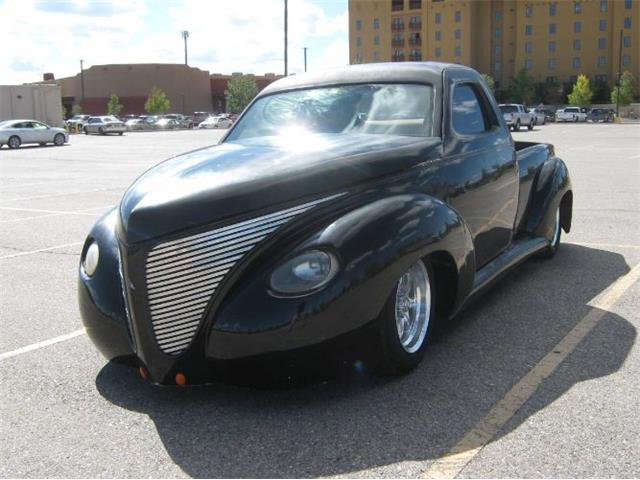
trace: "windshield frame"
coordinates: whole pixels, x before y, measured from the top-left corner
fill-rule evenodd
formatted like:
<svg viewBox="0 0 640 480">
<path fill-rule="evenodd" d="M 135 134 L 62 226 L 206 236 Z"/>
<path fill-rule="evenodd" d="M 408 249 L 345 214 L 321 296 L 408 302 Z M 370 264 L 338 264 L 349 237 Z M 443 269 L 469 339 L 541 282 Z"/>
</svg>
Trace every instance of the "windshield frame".
<svg viewBox="0 0 640 480">
<path fill-rule="evenodd" d="M 441 124 L 442 120 L 441 95 L 441 86 L 431 82 L 427 82 L 402 80 L 377 80 L 375 81 L 348 82 L 307 85 L 279 90 L 263 94 L 258 94 L 245 108 L 220 140 L 219 144 L 225 143 L 240 142 L 242 140 L 229 140 L 230 137 L 243 120 L 248 112 L 253 108 L 255 103 L 266 98 L 277 95 L 308 90 L 319 89 L 327 89 L 345 87 L 351 87 L 371 85 L 413 85 L 430 87 L 432 92 L 431 97 L 431 134 L 427 136 L 413 137 L 425 139 L 432 138 L 437 138 L 442 139 L 442 135 Z"/>
</svg>

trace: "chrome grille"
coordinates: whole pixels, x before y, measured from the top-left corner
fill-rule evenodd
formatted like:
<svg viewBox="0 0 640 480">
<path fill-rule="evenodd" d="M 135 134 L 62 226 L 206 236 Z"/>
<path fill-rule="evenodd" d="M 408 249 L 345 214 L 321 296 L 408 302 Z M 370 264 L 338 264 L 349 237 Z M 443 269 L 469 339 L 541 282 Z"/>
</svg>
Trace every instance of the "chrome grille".
<svg viewBox="0 0 640 480">
<path fill-rule="evenodd" d="M 157 342 L 164 353 L 175 355 L 181 353 L 190 343 L 198 328 L 209 300 L 226 275 L 234 265 L 262 240 L 291 219 L 317 205 L 340 196 L 338 194 L 206 232 L 156 245 L 148 254 L 146 262 L 146 275 L 148 302 L 152 324 Z"/>
</svg>

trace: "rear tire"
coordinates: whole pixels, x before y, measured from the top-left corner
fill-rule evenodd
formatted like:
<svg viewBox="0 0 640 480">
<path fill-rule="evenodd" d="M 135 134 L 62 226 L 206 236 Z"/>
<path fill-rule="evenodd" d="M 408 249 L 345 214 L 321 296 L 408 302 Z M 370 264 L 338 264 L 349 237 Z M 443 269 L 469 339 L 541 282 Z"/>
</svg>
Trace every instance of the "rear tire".
<svg viewBox="0 0 640 480">
<path fill-rule="evenodd" d="M 20 147 L 21 143 L 21 139 L 17 136 L 14 135 L 8 139 L 8 143 L 7 143 L 10 149 L 16 149 Z"/>
<path fill-rule="evenodd" d="M 378 355 L 377 372 L 383 375 L 400 375 L 408 372 L 417 366 L 424 356 L 430 333 L 435 322 L 435 305 L 436 295 L 433 269 L 428 261 L 418 260 L 402 275 L 386 302 L 377 321 Z"/>
<path fill-rule="evenodd" d="M 118 133 L 121 137 L 122 136 L 124 132 L 120 132 Z"/>
<path fill-rule="evenodd" d="M 85 135 L 89 135 L 89 132 L 87 128 L 85 127 L 83 130 Z"/>
<path fill-rule="evenodd" d="M 105 135 L 105 131 L 103 127 L 99 127 L 98 131 L 100 135 Z"/>
<path fill-rule="evenodd" d="M 55 146 L 63 146 L 65 142 L 65 138 L 63 134 L 59 133 L 54 136 L 54 140 L 53 142 Z"/>
</svg>

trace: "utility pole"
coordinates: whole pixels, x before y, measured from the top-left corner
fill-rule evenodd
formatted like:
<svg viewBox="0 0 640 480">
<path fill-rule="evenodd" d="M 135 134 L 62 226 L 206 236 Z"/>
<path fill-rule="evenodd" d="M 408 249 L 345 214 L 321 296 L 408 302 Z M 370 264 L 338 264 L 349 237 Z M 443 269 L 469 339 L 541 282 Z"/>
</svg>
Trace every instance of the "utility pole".
<svg viewBox="0 0 640 480">
<path fill-rule="evenodd" d="M 181 35 L 184 41 L 184 61 L 185 65 L 188 65 L 187 46 L 187 40 L 189 37 L 189 32 L 185 30 L 181 32 Z"/>
<path fill-rule="evenodd" d="M 617 77 L 617 84 L 616 107 L 616 117 L 620 118 L 619 117 L 620 96 L 620 92 L 622 69 L 622 58 L 623 36 L 623 31 L 621 28 L 620 32 L 619 45 L 619 59 Z"/>
<path fill-rule="evenodd" d="M 81 72 L 80 70 L 81 88 L 81 100 L 80 104 L 81 108 L 84 108 L 85 95 L 84 78 L 83 64 L 83 60 L 81 58 L 80 62 L 80 66 Z"/>
<path fill-rule="evenodd" d="M 284 77 L 288 76 L 288 0 L 284 0 Z"/>
<path fill-rule="evenodd" d="M 307 70 L 307 47 L 303 47 L 304 49 L 304 71 L 306 74 Z"/>
</svg>

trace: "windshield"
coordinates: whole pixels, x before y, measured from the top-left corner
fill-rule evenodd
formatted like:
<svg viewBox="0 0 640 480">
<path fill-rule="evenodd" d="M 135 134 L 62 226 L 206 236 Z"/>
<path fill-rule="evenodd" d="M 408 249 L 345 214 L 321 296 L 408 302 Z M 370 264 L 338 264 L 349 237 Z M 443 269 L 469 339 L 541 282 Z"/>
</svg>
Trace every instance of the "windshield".
<svg viewBox="0 0 640 480">
<path fill-rule="evenodd" d="M 279 93 L 260 98 L 254 103 L 227 137 L 226 141 L 236 141 L 249 138 L 305 133 L 322 133 L 395 135 L 427 137 L 432 135 L 433 119 L 433 88 L 427 85 L 397 84 L 368 84 L 308 89 Z"/>
<path fill-rule="evenodd" d="M 502 112 L 505 113 L 516 113 L 518 112 L 518 108 L 514 105 L 503 105 L 499 107 Z"/>
</svg>

